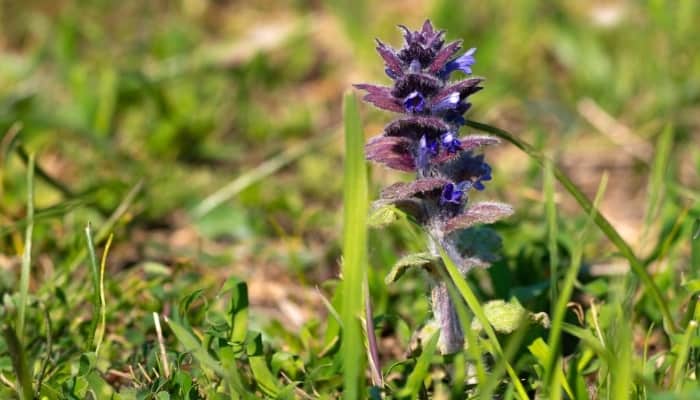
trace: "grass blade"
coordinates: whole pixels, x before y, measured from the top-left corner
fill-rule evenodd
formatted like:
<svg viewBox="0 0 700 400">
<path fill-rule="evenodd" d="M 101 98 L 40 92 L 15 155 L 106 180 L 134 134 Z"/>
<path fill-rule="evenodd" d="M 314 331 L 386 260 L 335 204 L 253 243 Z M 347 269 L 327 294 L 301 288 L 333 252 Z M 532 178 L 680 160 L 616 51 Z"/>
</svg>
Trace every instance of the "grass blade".
<svg viewBox="0 0 700 400">
<path fill-rule="evenodd" d="M 211 356 L 192 333 L 188 331 L 185 327 L 174 321 L 169 319 L 166 317 L 165 319 L 174 334 L 180 343 L 184 346 L 186 351 L 191 352 L 196 359 L 204 366 L 222 375 L 225 374 L 219 362 Z"/>
<path fill-rule="evenodd" d="M 405 387 L 398 396 L 401 397 L 406 397 L 417 398 L 418 394 L 422 388 L 424 380 L 428 373 L 431 361 L 436 351 L 440 332 L 439 330 L 434 333 L 429 341 L 425 344 L 413 370 L 409 376 Z"/>
<path fill-rule="evenodd" d="M 516 373 L 508 361 L 504 359 L 504 354 L 501 346 L 492 327 L 489 322 L 476 296 L 443 248 L 439 247 L 440 253 L 448 273 L 451 279 L 458 291 L 481 324 L 488 337 L 496 356 L 503 361 L 508 373 L 519 397 L 524 400 L 529 398 Z"/>
<path fill-rule="evenodd" d="M 580 269 L 583 250 L 583 246 L 582 241 L 588 233 L 591 223 L 595 217 L 597 207 L 605 191 L 607 184 L 607 173 L 604 173 L 598 188 L 592 209 L 586 224 L 581 233 L 579 240 L 575 242 L 573 251 L 572 262 L 565 276 L 560 295 L 557 299 L 552 318 L 551 327 L 548 340 L 548 344 L 550 349 L 549 358 L 545 367 L 545 384 L 552 390 L 560 390 L 550 386 L 558 367 L 557 361 L 559 356 L 562 326 L 568 302 L 573 292 L 574 285 Z"/>
<path fill-rule="evenodd" d="M 655 218 L 658 214 L 662 201 L 663 194 L 666 193 L 665 186 L 665 176 L 668 169 L 668 162 L 673 148 L 674 130 L 669 123 L 664 129 L 657 141 L 655 148 L 655 154 L 652 166 L 650 180 L 648 186 L 648 198 L 647 207 L 644 224 L 646 233 Z"/>
<path fill-rule="evenodd" d="M 595 213 L 594 221 L 611 242 L 616 246 L 619 251 L 629 262 L 633 271 L 640 279 L 650 293 L 663 316 L 665 329 L 673 333 L 677 333 L 678 329 L 669 310 L 667 302 L 640 260 L 635 255 L 632 249 L 605 217 L 600 213 Z M 546 157 L 529 144 L 515 137 L 507 131 L 485 124 L 473 121 L 466 121 L 467 126 L 495 135 L 508 141 L 526 153 L 541 165 L 545 163 Z M 574 183 L 557 167 L 553 165 L 553 172 L 555 177 L 574 198 L 586 213 L 591 213 L 594 207 L 592 203 Z"/>
<path fill-rule="evenodd" d="M 269 396 L 274 398 L 277 397 L 281 389 L 277 381 L 277 380 L 268 367 L 263 350 L 262 339 L 260 333 L 254 333 L 252 338 L 248 341 L 247 346 L 248 361 L 253 375 L 258 386 L 262 392 Z"/>
<path fill-rule="evenodd" d="M 100 228 L 95 236 L 94 243 L 99 244 L 107 238 L 114 226 L 125 213 L 127 212 L 142 189 L 144 184 L 143 180 L 139 180 L 129 191 L 118 206 Z M 56 287 L 65 283 L 62 280 L 66 278 L 66 273 L 71 272 L 77 268 L 87 255 L 87 250 L 82 249 L 72 258 L 68 268 L 61 269 L 61 274 L 60 279 L 56 278 Z"/>
<path fill-rule="evenodd" d="M 345 148 L 344 183 L 343 250 L 343 263 L 342 268 L 343 278 L 342 291 L 343 289 L 342 317 L 344 329 L 342 337 L 341 351 L 343 356 L 344 384 L 343 398 L 348 399 L 359 399 L 362 392 L 361 378 L 365 360 L 362 356 L 358 358 L 358 354 L 362 354 L 363 346 L 360 319 L 363 312 L 362 284 L 365 273 L 367 237 L 366 221 L 368 210 L 368 195 L 366 169 L 364 155 L 364 135 L 361 127 L 356 98 L 353 94 L 346 94 L 344 102 Z"/>
<path fill-rule="evenodd" d="M 336 135 L 323 135 L 315 139 L 292 146 L 279 154 L 267 160 L 258 166 L 241 175 L 204 199 L 193 210 L 193 216 L 200 218 L 207 214 L 220 205 L 229 200 L 253 184 L 272 174 L 301 157 L 305 154 L 329 141 Z"/>
<path fill-rule="evenodd" d="M 550 298 L 553 305 L 557 296 L 558 266 L 559 259 L 557 241 L 558 235 L 557 218 L 555 198 L 555 180 L 552 168 L 552 161 L 546 161 L 544 167 L 544 184 L 543 182 L 545 201 L 545 208 L 548 230 L 548 247 L 550 267 Z M 553 313 L 553 307 L 551 311 Z"/>
<path fill-rule="evenodd" d="M 20 339 L 17 336 L 15 331 L 9 325 L 5 325 L 4 330 L 4 334 L 7 350 L 10 356 L 13 369 L 17 379 L 17 384 L 15 388 L 21 400 L 29 400 L 34 398 L 32 387 L 32 379 L 25 351 Z"/>
<path fill-rule="evenodd" d="M 94 337 L 95 349 L 95 355 L 98 356 L 99 350 L 105 335 L 106 325 L 106 303 L 104 289 L 104 281 L 106 262 L 107 256 L 110 250 L 113 238 L 112 233 L 108 238 L 101 258 L 98 282 L 98 286 L 95 288 L 98 296 L 99 316 L 99 321 L 96 328 Z"/>
<path fill-rule="evenodd" d="M 17 338 L 22 344 L 24 336 L 24 331 L 26 315 L 26 309 L 28 302 L 28 293 L 30 277 L 33 226 L 34 210 L 34 172 L 35 158 L 33 154 L 28 155 L 27 170 L 27 223 L 25 231 L 25 239 L 24 243 L 21 267 L 20 284 L 19 303 L 17 327 Z"/>
<path fill-rule="evenodd" d="M 691 320 L 688 325 L 680 343 L 679 344 L 679 349 L 675 360 L 669 385 L 670 388 L 674 389 L 679 394 L 685 380 L 682 375 L 692 346 L 692 339 L 697 333 L 698 324 L 695 320 Z"/>
</svg>

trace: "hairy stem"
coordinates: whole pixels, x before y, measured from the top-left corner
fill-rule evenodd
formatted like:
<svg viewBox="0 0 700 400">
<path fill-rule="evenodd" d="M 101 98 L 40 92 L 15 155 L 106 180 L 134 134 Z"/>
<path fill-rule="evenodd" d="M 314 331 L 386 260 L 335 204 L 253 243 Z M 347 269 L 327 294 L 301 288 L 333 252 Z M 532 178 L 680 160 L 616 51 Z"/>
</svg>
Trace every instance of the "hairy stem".
<svg viewBox="0 0 700 400">
<path fill-rule="evenodd" d="M 431 289 L 431 296 L 432 308 L 435 320 L 440 328 L 440 336 L 438 342 L 438 346 L 442 354 L 450 354 L 462 350 L 464 343 L 464 334 L 461 327 L 454 304 L 451 299 L 448 292 L 447 283 L 443 281 L 438 281 Z"/>
</svg>

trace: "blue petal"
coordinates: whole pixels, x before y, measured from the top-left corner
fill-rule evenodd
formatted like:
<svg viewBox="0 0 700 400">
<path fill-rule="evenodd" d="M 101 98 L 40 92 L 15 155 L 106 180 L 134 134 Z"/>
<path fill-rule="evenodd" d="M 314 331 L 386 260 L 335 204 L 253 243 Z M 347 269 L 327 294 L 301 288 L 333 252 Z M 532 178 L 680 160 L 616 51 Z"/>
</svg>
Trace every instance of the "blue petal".
<svg viewBox="0 0 700 400">
<path fill-rule="evenodd" d="M 414 91 L 407 96 L 404 100 L 403 103 L 406 110 L 411 113 L 418 113 L 422 112 L 425 108 L 425 100 L 422 94 L 416 91 Z"/>
<path fill-rule="evenodd" d="M 439 73 L 440 77 L 444 79 L 448 77 L 451 73 L 458 70 L 463 72 L 466 74 L 472 74 L 471 66 L 475 64 L 476 61 L 474 55 L 476 48 L 471 48 L 461 56 L 447 63 Z"/>
</svg>

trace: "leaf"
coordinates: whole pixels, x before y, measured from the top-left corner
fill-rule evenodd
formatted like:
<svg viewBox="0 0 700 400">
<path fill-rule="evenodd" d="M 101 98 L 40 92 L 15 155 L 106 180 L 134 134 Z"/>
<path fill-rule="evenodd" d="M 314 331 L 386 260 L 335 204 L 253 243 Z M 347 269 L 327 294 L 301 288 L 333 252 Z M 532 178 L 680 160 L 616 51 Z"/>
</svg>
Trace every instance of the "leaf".
<svg viewBox="0 0 700 400">
<path fill-rule="evenodd" d="M 425 345 L 415 365 L 413 370 L 409 376 L 406 385 L 400 393 L 400 397 L 409 396 L 416 398 L 419 392 L 422 388 L 423 382 L 428 373 L 431 360 L 435 353 L 439 337 L 439 331 L 436 331 Z"/>
<path fill-rule="evenodd" d="M 384 131 L 384 135 L 390 137 L 402 137 L 416 141 L 420 139 L 424 135 L 428 138 L 435 139 L 450 130 L 450 126 L 440 118 L 429 116 L 410 116 L 394 120 L 385 126 Z"/>
<path fill-rule="evenodd" d="M 372 104 L 381 109 L 382 109 L 399 113 L 404 112 L 403 107 L 391 93 L 391 89 L 392 88 L 368 84 L 356 84 L 354 85 L 357 89 L 364 90 L 368 93 L 363 96 L 363 100 Z"/>
<path fill-rule="evenodd" d="M 458 40 L 448 44 L 441 49 L 436 55 L 428 69 L 429 73 L 438 73 L 445 65 L 453 55 L 461 49 L 462 41 Z"/>
<path fill-rule="evenodd" d="M 434 98 L 439 99 L 446 97 L 455 92 L 459 92 L 461 98 L 465 98 L 470 95 L 482 89 L 482 87 L 478 85 L 485 79 L 480 77 L 473 77 L 460 81 L 441 90 Z"/>
<path fill-rule="evenodd" d="M 509 334 L 516 330 L 523 324 L 528 322 L 528 312 L 515 299 L 508 302 L 501 300 L 495 300 L 487 302 L 483 306 L 484 314 L 493 328 L 498 332 L 504 334 Z M 477 330 L 482 330 L 483 328 L 478 320 L 476 319 L 472 321 L 472 329 Z"/>
<path fill-rule="evenodd" d="M 196 359 L 203 365 L 223 376 L 225 373 L 221 365 L 217 360 L 213 358 L 192 333 L 180 324 L 167 318 L 166 321 L 179 342 L 184 346 L 187 352 L 191 352 Z"/>
<path fill-rule="evenodd" d="M 384 60 L 385 64 L 395 75 L 399 76 L 403 75 L 402 63 L 396 54 L 395 51 L 386 45 L 378 39 L 376 39 L 377 45 L 376 50 Z"/>
<path fill-rule="evenodd" d="M 239 279 L 232 277 L 227 280 L 219 295 L 230 292 L 231 296 L 229 310 L 229 322 L 231 326 L 230 336 L 230 340 L 235 353 L 242 352 L 244 343 L 246 339 L 248 324 L 248 307 L 249 305 L 247 284 Z"/>
<path fill-rule="evenodd" d="M 415 171 L 415 163 L 411 148 L 411 140 L 403 137 L 391 136 L 379 136 L 369 140 L 365 147 L 366 159 L 372 161 L 380 163 L 390 168 L 407 172 Z"/>
<path fill-rule="evenodd" d="M 444 179 L 436 178 L 425 178 L 410 182 L 398 182 L 382 190 L 381 194 L 381 198 L 387 200 L 404 200 L 420 194 L 427 193 L 443 188 L 449 181 Z"/>
<path fill-rule="evenodd" d="M 472 263 L 479 265 L 487 265 L 496 261 L 500 258 L 500 253 L 502 245 L 502 240 L 495 230 L 487 227 L 473 227 L 454 232 L 450 235 L 449 240 L 453 241 L 461 254 Z"/>
<path fill-rule="evenodd" d="M 373 207 L 368 217 L 368 226 L 374 228 L 380 228 L 389 225 L 398 220 L 402 216 L 400 215 L 401 211 L 397 207 L 392 204 L 378 203 L 377 207 Z"/>
<path fill-rule="evenodd" d="M 418 253 L 407 255 L 398 260 L 387 275 L 385 279 L 385 283 L 388 284 L 392 283 L 399 279 L 410 267 L 426 267 L 430 264 L 440 259 L 439 258 L 427 252 L 421 252 L 423 253 Z"/>
<path fill-rule="evenodd" d="M 459 138 L 460 144 L 460 148 L 464 151 L 470 151 L 485 146 L 499 144 L 501 140 L 494 136 L 482 135 L 468 135 Z M 444 151 L 432 159 L 436 163 L 442 163 L 457 158 L 462 152 L 451 153 Z"/>
<path fill-rule="evenodd" d="M 447 235 L 455 230 L 468 228 L 476 224 L 483 223 L 489 224 L 512 215 L 514 211 L 512 206 L 504 203 L 494 202 L 480 202 L 472 205 L 462 214 L 449 220 L 445 223 L 444 230 Z"/>
<path fill-rule="evenodd" d="M 268 368 L 263 349 L 262 339 L 260 333 L 254 332 L 256 333 L 251 332 L 247 345 L 248 360 L 254 377 L 262 392 L 271 397 L 276 397 L 280 390 L 277 380 Z"/>
<path fill-rule="evenodd" d="M 399 219 L 399 213 L 402 213 L 409 217 L 416 222 L 422 221 L 426 218 L 422 202 L 422 200 L 411 198 L 410 199 L 396 200 L 390 200 L 382 199 L 372 202 L 372 214 L 375 210 L 379 210 L 385 207 L 393 207 L 396 212 L 394 219 L 386 224 L 375 225 L 370 222 L 368 226 L 375 228 L 384 226 Z M 378 214 L 377 217 L 382 218 Z M 370 219 L 373 217 L 370 214 Z"/>
<path fill-rule="evenodd" d="M 341 313 L 343 321 L 343 330 L 341 348 L 343 363 L 344 385 L 344 398 L 351 399 L 359 398 L 363 390 L 363 382 L 361 378 L 366 360 L 358 355 L 362 354 L 363 344 L 361 325 L 358 316 L 363 314 L 363 278 L 366 274 L 367 256 L 367 233 L 368 195 L 367 174 L 363 148 L 364 136 L 354 94 L 347 94 L 344 99 L 345 151 L 343 193 L 343 255 L 342 272 L 343 278 L 342 287 L 343 293 Z"/>
</svg>

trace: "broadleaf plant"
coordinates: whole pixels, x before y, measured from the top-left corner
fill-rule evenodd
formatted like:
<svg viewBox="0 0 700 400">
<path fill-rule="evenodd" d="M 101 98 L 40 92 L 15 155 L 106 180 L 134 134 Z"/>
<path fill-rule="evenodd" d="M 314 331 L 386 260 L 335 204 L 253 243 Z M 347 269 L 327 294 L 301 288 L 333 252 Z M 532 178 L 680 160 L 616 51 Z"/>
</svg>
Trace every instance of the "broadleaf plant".
<svg viewBox="0 0 700 400">
<path fill-rule="evenodd" d="M 406 213 L 411 219 L 423 227 L 429 238 L 429 252 L 436 260 L 440 259 L 438 246 L 442 247 L 463 275 L 476 267 L 487 267 L 486 257 L 464 251 L 463 231 L 481 223 L 493 223 L 512 214 L 514 209 L 506 204 L 491 202 L 470 204 L 469 195 L 474 190 L 484 190 L 486 181 L 491 180 L 491 166 L 484 161 L 484 155 L 475 153 L 482 147 L 499 143 L 496 137 L 481 135 L 460 136 L 459 132 L 466 122 L 464 115 L 470 108 L 469 96 L 482 89 L 483 78 L 471 76 L 476 49 L 472 48 L 458 56 L 463 44 L 460 40 L 445 44 L 444 31 L 436 30 L 428 19 L 419 31 L 412 31 L 404 26 L 399 26 L 404 34 L 404 45 L 397 51 L 377 39 L 377 50 L 384 61 L 386 74 L 393 82 L 392 87 L 357 83 L 355 87 L 366 92 L 363 99 L 378 108 L 399 114 L 379 135 L 369 140 L 365 147 L 366 158 L 392 169 L 415 173 L 415 180 L 408 183 L 396 183 L 384 189 L 379 199 L 374 204 L 375 208 L 391 205 Z M 464 335 L 445 281 L 440 279 L 438 273 L 432 273 L 431 299 L 433 314 L 440 331 L 438 347 L 443 354 L 455 353 L 464 346 Z M 452 80 L 452 75 L 456 71 L 467 75 L 465 79 Z M 467 244 L 469 248 L 478 249 L 480 246 Z"/>
</svg>

